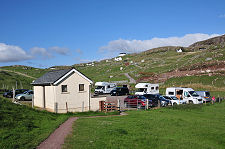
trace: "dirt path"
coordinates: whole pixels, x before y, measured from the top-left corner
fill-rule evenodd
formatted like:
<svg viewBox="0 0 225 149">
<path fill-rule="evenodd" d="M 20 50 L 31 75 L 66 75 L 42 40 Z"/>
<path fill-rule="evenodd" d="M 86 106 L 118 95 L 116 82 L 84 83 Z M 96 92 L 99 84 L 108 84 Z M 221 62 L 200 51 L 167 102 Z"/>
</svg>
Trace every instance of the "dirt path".
<svg viewBox="0 0 225 149">
<path fill-rule="evenodd" d="M 73 122 L 77 120 L 79 118 L 77 117 L 72 117 L 67 120 L 67 121 L 60 125 L 60 127 L 55 130 L 50 136 L 37 147 L 37 149 L 61 149 L 62 144 L 64 144 L 64 140 L 68 134 L 70 134 L 72 131 L 72 126 Z"/>
<path fill-rule="evenodd" d="M 136 82 L 128 73 L 124 73 L 125 76 L 129 79 L 129 83 L 137 84 L 136 83 Z"/>
<path fill-rule="evenodd" d="M 19 75 L 21 75 L 29 78 L 36 79 L 36 78 L 23 73 L 9 70 L 4 69 L 0 69 L 0 71 L 3 71 L 15 73 Z"/>
<path fill-rule="evenodd" d="M 38 146 L 37 145 L 37 149 L 61 149 L 63 144 L 64 144 L 64 140 L 68 134 L 72 133 L 72 126 L 73 124 L 79 117 L 70 117 L 67 121 L 60 125 L 60 127 L 55 130 L 49 137 Z M 84 117 L 80 117 L 81 118 L 91 118 L 102 117 L 119 116 L 127 115 L 127 114 L 123 112 L 119 114 L 121 115 L 116 115 L 102 116 L 98 116 Z"/>
</svg>

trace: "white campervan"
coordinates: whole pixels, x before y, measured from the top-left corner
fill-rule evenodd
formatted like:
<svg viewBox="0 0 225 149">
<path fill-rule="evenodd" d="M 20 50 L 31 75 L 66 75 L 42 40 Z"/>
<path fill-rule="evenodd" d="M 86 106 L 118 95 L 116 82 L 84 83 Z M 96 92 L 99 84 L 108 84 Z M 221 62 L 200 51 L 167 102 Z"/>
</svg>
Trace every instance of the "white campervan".
<svg viewBox="0 0 225 149">
<path fill-rule="evenodd" d="M 96 82 L 95 85 L 96 86 L 95 89 L 95 94 L 107 94 L 111 92 L 116 86 L 116 83 L 102 82 Z"/>
<path fill-rule="evenodd" d="M 150 94 L 159 94 L 159 84 L 144 83 L 139 83 L 135 85 L 135 87 L 137 90 L 135 93 L 135 95 L 139 95 Z"/>
<path fill-rule="evenodd" d="M 176 87 L 169 87 L 171 88 L 167 88 L 166 91 L 166 96 L 175 96 L 179 99 L 182 99 L 188 103 L 199 104 L 203 103 L 202 97 L 197 94 L 192 88 L 188 88 Z"/>
</svg>

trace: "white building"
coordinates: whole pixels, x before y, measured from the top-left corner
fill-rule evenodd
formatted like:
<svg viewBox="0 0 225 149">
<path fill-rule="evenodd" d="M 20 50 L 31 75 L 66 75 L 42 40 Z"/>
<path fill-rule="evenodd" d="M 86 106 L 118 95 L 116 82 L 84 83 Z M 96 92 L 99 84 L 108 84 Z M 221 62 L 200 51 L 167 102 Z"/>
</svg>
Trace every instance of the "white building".
<svg viewBox="0 0 225 149">
<path fill-rule="evenodd" d="M 90 92 L 90 87 L 93 82 L 88 78 L 84 75 L 75 69 L 67 69 L 63 70 L 55 70 L 48 72 L 39 78 L 37 79 L 32 83 L 34 91 L 34 106 L 46 109 L 47 110 L 53 112 L 61 113 L 72 112 L 80 112 L 92 110 L 98 110 L 98 107 L 94 107 L 94 106 L 98 106 L 98 100 L 96 104 L 95 102 L 94 104 L 94 100 L 91 99 Z"/>
</svg>

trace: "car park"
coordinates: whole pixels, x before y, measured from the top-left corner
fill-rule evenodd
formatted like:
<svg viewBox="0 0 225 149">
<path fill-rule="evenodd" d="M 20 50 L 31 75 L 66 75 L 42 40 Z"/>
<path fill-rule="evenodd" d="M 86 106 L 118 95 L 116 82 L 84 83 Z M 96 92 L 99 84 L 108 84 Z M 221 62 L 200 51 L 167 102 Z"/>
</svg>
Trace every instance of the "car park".
<svg viewBox="0 0 225 149">
<path fill-rule="evenodd" d="M 148 106 L 151 107 L 152 107 L 152 100 L 146 100 L 148 99 L 147 98 L 141 95 L 131 95 L 127 96 L 124 100 L 125 107 L 134 107 L 139 109 L 145 107 L 147 105 L 147 101 L 148 101 Z"/>
<path fill-rule="evenodd" d="M 33 91 L 31 90 L 27 90 L 29 91 L 25 91 L 24 93 L 16 95 L 15 99 L 18 100 L 23 100 L 21 101 L 28 100 L 32 100 L 33 95 Z"/>
<path fill-rule="evenodd" d="M 171 101 L 165 98 L 159 94 L 146 94 L 142 96 L 145 96 L 147 99 L 152 100 L 152 104 L 154 107 L 158 106 L 158 103 L 160 103 L 160 106 L 164 107 L 170 105 L 171 105 Z"/>
<path fill-rule="evenodd" d="M 175 96 L 167 96 L 163 95 L 163 97 L 169 100 L 170 100 L 172 107 L 173 105 L 186 104 L 186 101 L 182 100 L 180 100 Z"/>
<path fill-rule="evenodd" d="M 3 93 L 3 97 L 12 98 L 13 98 L 13 90 L 10 90 L 10 91 Z M 24 93 L 26 91 L 28 91 L 28 89 L 16 89 L 15 92 L 15 96 L 19 94 Z"/>
<path fill-rule="evenodd" d="M 129 89 L 126 87 L 117 87 L 113 89 L 110 93 L 111 96 L 117 96 L 128 95 L 129 93 Z"/>
</svg>

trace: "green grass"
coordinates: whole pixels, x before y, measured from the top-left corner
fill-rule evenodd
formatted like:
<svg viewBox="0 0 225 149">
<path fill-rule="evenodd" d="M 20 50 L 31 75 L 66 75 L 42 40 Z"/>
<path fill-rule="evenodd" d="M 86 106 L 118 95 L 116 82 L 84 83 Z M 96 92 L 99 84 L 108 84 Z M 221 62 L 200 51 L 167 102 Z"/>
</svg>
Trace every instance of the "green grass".
<svg viewBox="0 0 225 149">
<path fill-rule="evenodd" d="M 17 88 L 31 89 L 32 87 L 30 83 L 34 80 L 33 79 L 19 75 L 14 73 L 2 71 L 0 71 L 0 88 L 5 89 L 9 89 L 16 88 L 16 84 L 17 84 Z"/>
<path fill-rule="evenodd" d="M 37 68 L 26 66 L 5 66 L 0 68 L 12 71 L 17 72 L 18 72 L 29 75 L 30 76 L 37 78 L 41 76 L 45 73 L 51 70 L 47 69 L 43 69 Z"/>
<path fill-rule="evenodd" d="M 44 140 L 62 123 L 70 117 L 73 116 L 83 116 L 81 117 L 89 116 L 110 115 L 119 113 L 115 112 L 110 113 L 96 112 L 88 112 L 78 113 L 58 114 L 52 113 L 45 111 L 41 111 L 33 109 L 27 106 L 14 104 L 7 99 L 0 97 L 0 149 L 9 148 L 16 148 L 27 149 L 34 148 L 40 144 Z"/>
<path fill-rule="evenodd" d="M 188 105 L 181 107 L 180 106 L 169 108 L 162 108 L 157 110 L 143 111 L 129 111 L 127 116 L 113 117 L 89 119 L 84 118 L 77 120 L 73 127 L 74 132 L 67 140 L 63 148 L 83 148 L 81 149 L 96 148 L 100 149 L 102 148 L 119 149 L 136 148 L 144 149 L 153 148 L 158 148 L 162 149 L 169 148 L 173 149 L 176 148 L 192 148 L 201 149 L 210 148 L 221 149 L 225 147 L 225 102 L 212 105 Z"/>
<path fill-rule="evenodd" d="M 26 106 L 22 106 L 20 105 L 14 104 L 3 98 L 0 98 L 0 148 L 34 148 L 42 141 L 49 136 L 51 132 L 52 132 L 62 123 L 66 120 L 69 116 L 65 114 L 57 114 L 51 113 L 44 111 L 39 111 Z"/>
</svg>

